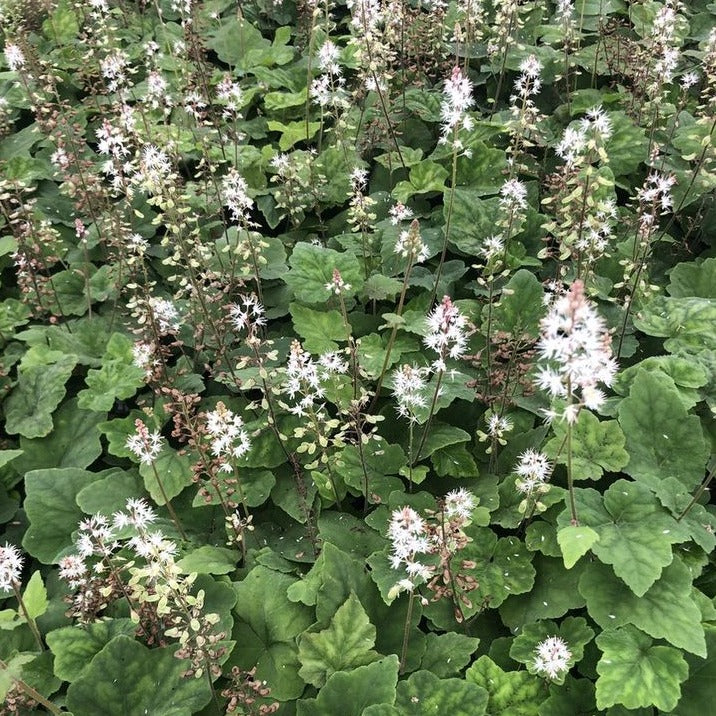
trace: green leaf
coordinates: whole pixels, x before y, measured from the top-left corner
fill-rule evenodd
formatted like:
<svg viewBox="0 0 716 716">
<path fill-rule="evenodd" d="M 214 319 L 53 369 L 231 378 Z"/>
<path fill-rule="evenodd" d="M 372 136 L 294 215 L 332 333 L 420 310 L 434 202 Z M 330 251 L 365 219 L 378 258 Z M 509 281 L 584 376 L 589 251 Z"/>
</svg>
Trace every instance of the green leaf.
<svg viewBox="0 0 716 716">
<path fill-rule="evenodd" d="M 487 690 L 472 682 L 456 678 L 440 678 L 429 671 L 421 670 L 411 675 L 407 680 L 398 683 L 396 705 L 401 714 L 420 716 L 433 714 L 441 716 L 448 713 L 452 716 L 481 716 L 486 713 L 489 696 Z"/>
<path fill-rule="evenodd" d="M 24 453 L 24 451 L 19 449 L 10 449 L 6 450 L 0 450 L 0 468 L 4 467 L 9 463 Z"/>
<path fill-rule="evenodd" d="M 398 201 L 405 203 L 414 195 L 432 192 L 437 192 L 441 193 L 445 191 L 445 182 L 449 175 L 448 170 L 436 162 L 424 160 L 410 168 L 409 181 L 402 181 L 397 183 L 392 193 Z"/>
<path fill-rule="evenodd" d="M 632 593 L 626 585 L 615 577 L 609 567 L 596 563 L 588 565 L 579 583 L 579 590 L 587 600 L 587 608 L 591 617 L 604 629 L 620 627 L 625 624 L 632 624 L 653 638 L 666 640 L 673 645 L 702 657 L 706 657 L 706 645 L 699 607 L 692 598 L 692 574 L 680 560 L 676 559 L 672 564 L 664 569 L 660 578 L 641 598 Z"/>
<path fill-rule="evenodd" d="M 76 357 L 72 355 L 57 356 L 53 363 L 42 365 L 33 365 L 19 370 L 18 384 L 5 402 L 6 430 L 10 433 L 18 433 L 28 438 L 42 437 L 51 432 L 53 426 L 52 414 L 66 393 L 65 384 L 71 375 L 77 362 Z"/>
<path fill-rule="evenodd" d="M 110 517 L 116 512 L 124 510 L 128 499 L 132 498 L 137 499 L 145 496 L 144 484 L 136 472 L 126 472 L 115 468 L 104 472 L 109 474 L 105 477 L 96 481 L 81 489 L 76 498 L 76 502 L 85 513 L 90 515 L 101 514 Z"/>
<path fill-rule="evenodd" d="M 499 215 L 499 198 L 480 199 L 480 193 L 469 188 L 457 187 L 453 191 L 451 228 L 449 238 L 451 243 L 464 253 L 470 255 L 477 255 L 486 237 L 496 233 L 495 217 Z M 450 203 L 450 193 L 446 192 L 443 207 L 446 216 Z"/>
<path fill-rule="evenodd" d="M 670 272 L 670 283 L 668 287 L 669 294 L 674 297 L 698 297 L 712 299 L 716 299 L 716 257 L 711 257 L 699 262 L 685 262 L 677 264 Z"/>
<path fill-rule="evenodd" d="M 26 586 L 23 595 L 24 608 L 27 613 L 27 617 L 33 620 L 42 615 L 47 611 L 48 604 L 47 591 L 43 582 L 41 572 L 35 571 Z"/>
<path fill-rule="evenodd" d="M 526 625 L 518 636 L 513 640 L 509 653 L 511 658 L 520 663 L 526 665 L 529 673 L 539 675 L 535 666 L 535 658 L 537 654 L 537 645 L 549 637 L 558 636 L 566 643 L 571 655 L 567 665 L 570 668 L 581 661 L 584 655 L 584 647 L 594 638 L 594 630 L 589 627 L 585 619 L 581 617 L 567 617 L 558 625 L 551 621 L 542 621 Z M 552 681 L 563 684 L 567 671 L 565 671 L 561 676 Z"/>
<path fill-rule="evenodd" d="M 80 410 L 77 405 L 77 398 L 72 398 L 61 405 L 53 417 L 53 431 L 45 437 L 32 439 L 21 437 L 20 444 L 25 454 L 13 466 L 23 472 L 38 469 L 55 467 L 62 468 L 69 467 L 86 468 L 94 462 L 102 452 L 102 447 L 99 428 L 103 416 L 91 411 Z"/>
<path fill-rule="evenodd" d="M 713 709 L 713 685 L 716 681 L 716 626 L 705 626 L 705 632 L 708 656 L 704 659 L 687 653 L 686 658 L 688 665 L 688 679 L 682 685 L 682 695 L 677 707 L 671 712 L 677 716 L 691 716 L 695 714 L 707 714 Z"/>
<path fill-rule="evenodd" d="M 637 596 L 643 596 L 660 575 L 663 568 L 671 563 L 673 558 L 671 544 L 683 541 L 683 535 L 676 522 L 661 506 L 655 496 L 642 484 L 620 480 L 611 485 L 602 497 L 597 491 L 590 489 L 575 489 L 575 499 L 580 525 L 590 527 L 598 533 L 600 539 L 590 547 L 600 561 L 612 565 L 616 575 L 622 579 Z M 565 510 L 558 519 L 559 527 L 566 527 L 570 520 L 569 510 Z"/>
<path fill-rule="evenodd" d="M 155 716 L 190 716 L 207 704 L 211 696 L 205 679 L 184 678 L 182 674 L 186 667 L 186 662 L 176 658 L 171 648 L 150 649 L 126 636 L 120 635 L 111 640 L 92 660 L 85 671 L 70 686 L 67 693 L 67 706 L 75 716 L 95 716 L 100 713 L 106 716 L 126 716 L 130 714 L 151 714 Z"/>
<path fill-rule="evenodd" d="M 539 334 L 539 323 L 545 312 L 543 299 L 544 295 L 543 287 L 533 272 L 521 268 L 511 278 L 502 291 L 499 302 L 491 310 L 492 330 L 506 331 L 516 337 L 526 336 L 535 337 Z M 489 306 L 483 309 L 484 320 L 487 321 Z"/>
<path fill-rule="evenodd" d="M 629 709 L 654 706 L 667 713 L 674 710 L 681 694 L 680 685 L 688 676 L 688 666 L 681 652 L 673 647 L 661 646 L 652 646 L 652 640 L 633 626 L 625 626 L 615 630 L 605 631 L 595 639 L 603 654 L 596 668 L 599 675 L 596 685 L 597 708 L 604 709 L 620 703 Z"/>
<path fill-rule="evenodd" d="M 471 477 L 473 478 L 478 476 L 479 470 L 474 458 L 464 443 L 438 450 L 432 454 L 431 461 L 437 475 L 441 477 L 464 478 Z"/>
<path fill-rule="evenodd" d="M 42 25 L 43 31 L 47 37 L 53 39 L 58 46 L 70 44 L 75 40 L 79 32 L 79 25 L 77 17 L 73 9 L 68 2 L 61 0 L 51 13 L 50 18 L 44 21 Z"/>
<path fill-rule="evenodd" d="M 658 296 L 650 301 L 634 318 L 634 325 L 646 334 L 666 338 L 664 345 L 669 352 L 675 353 L 682 352 L 691 353 L 706 350 L 716 350 L 716 334 L 710 329 L 716 320 L 716 304 L 713 300 L 697 297 L 670 297 Z"/>
<path fill-rule="evenodd" d="M 299 642 L 299 658 L 302 665 L 299 674 L 306 682 L 321 688 L 332 674 L 341 671 L 346 671 L 372 662 L 379 658 L 379 654 L 374 650 L 376 631 L 356 595 L 353 593 L 337 611 L 328 628 L 316 633 L 304 633 Z"/>
<path fill-rule="evenodd" d="M 192 573 L 205 574 L 227 574 L 235 571 L 241 558 L 239 553 L 230 549 L 209 545 L 204 545 L 188 553 L 178 561 L 177 565 L 183 573 L 188 574 Z"/>
<path fill-rule="evenodd" d="M 354 557 L 365 557 L 384 546 L 385 540 L 372 529 L 361 519 L 346 512 L 324 511 L 318 519 L 318 528 L 320 540 L 326 543 L 330 543 L 344 552 Z"/>
<path fill-rule="evenodd" d="M 72 544 L 71 535 L 84 515 L 75 502 L 76 495 L 85 486 L 98 479 L 100 475 L 75 468 L 49 469 L 31 471 L 25 477 L 26 498 L 24 506 L 30 525 L 23 538 L 23 548 L 42 562 L 47 564 L 54 563 L 65 549 Z"/>
<path fill-rule="evenodd" d="M 15 299 L 7 298 L 0 303 L 0 335 L 7 336 L 14 334 L 14 329 L 27 323 L 30 316 L 30 310 L 25 304 Z"/>
<path fill-rule="evenodd" d="M 612 112 L 607 113 L 612 123 L 612 133 L 606 144 L 606 148 L 609 158 L 609 166 L 616 177 L 630 175 L 642 164 L 649 142 L 645 135 L 645 130 L 636 124 L 625 112 Z"/>
<path fill-rule="evenodd" d="M 368 278 L 363 287 L 363 294 L 368 301 L 382 301 L 388 299 L 393 300 L 401 290 L 402 286 L 402 282 L 397 279 L 379 274 L 374 274 Z"/>
<path fill-rule="evenodd" d="M 285 124 L 279 121 L 268 121 L 267 126 L 269 130 L 281 133 L 279 141 L 279 147 L 282 152 L 285 152 L 298 143 L 307 141 L 313 138 L 321 126 L 320 122 L 307 122 L 301 120 Z"/>
<path fill-rule="evenodd" d="M 581 557 L 585 555 L 589 550 L 599 539 L 599 534 L 589 527 L 583 526 L 568 525 L 559 530 L 557 534 L 557 540 L 563 556 L 565 567 L 570 570 Z"/>
<path fill-rule="evenodd" d="M 270 46 L 270 42 L 263 37 L 259 29 L 252 23 L 242 18 L 233 18 L 221 23 L 220 28 L 208 42 L 208 47 L 214 50 L 223 62 L 244 71 L 252 67 L 255 63 Z"/>
<path fill-rule="evenodd" d="M 660 483 L 656 494 L 662 505 L 668 509 L 675 518 L 679 519 L 679 526 L 707 553 L 712 552 L 716 546 L 716 515 L 707 511 L 703 505 L 697 503 L 692 505 L 692 496 L 676 478 L 668 478 Z M 689 511 L 683 517 L 679 516 L 689 507 Z"/>
<path fill-rule="evenodd" d="M 584 600 L 576 589 L 582 571 L 581 565 L 572 570 L 565 570 L 561 560 L 537 554 L 532 565 L 536 573 L 533 586 L 527 593 L 511 596 L 500 606 L 500 614 L 504 623 L 514 631 L 527 624 L 541 619 L 561 617 L 572 609 L 584 607 Z"/>
<path fill-rule="evenodd" d="M 85 381 L 88 388 L 79 392 L 78 397 L 78 407 L 101 412 L 106 412 L 112 409 L 115 399 L 123 399 L 132 397 L 145 380 L 145 371 L 134 364 L 132 349 L 133 343 L 127 336 L 115 332 L 111 337 L 100 369 L 90 369 Z"/>
<path fill-rule="evenodd" d="M 657 489 L 659 482 L 666 477 L 676 477 L 689 489 L 693 489 L 702 479 L 706 462 L 709 456 L 709 449 L 704 438 L 699 418 L 688 414 L 682 403 L 676 390 L 672 389 L 655 374 L 644 371 L 637 372 L 628 397 L 623 400 L 618 409 L 619 421 L 626 436 L 626 447 L 631 459 L 624 470 L 637 480 L 641 480 L 652 489 Z"/>
<path fill-rule="evenodd" d="M 400 446 L 387 444 L 383 441 L 372 441 L 363 446 L 362 455 L 357 446 L 349 445 L 336 455 L 334 464 L 337 471 L 343 479 L 348 487 L 353 489 L 357 494 L 363 494 L 365 489 L 365 481 L 367 477 L 369 500 L 373 502 L 387 501 L 393 491 L 402 489 L 403 482 L 397 476 L 400 470 L 406 463 L 407 459 L 404 452 Z"/>
<path fill-rule="evenodd" d="M 337 350 L 338 346 L 336 341 L 345 342 L 349 338 L 341 312 L 334 310 L 314 310 L 292 301 L 289 307 L 293 325 L 296 332 L 303 340 L 303 347 L 309 352 L 319 354 Z"/>
<path fill-rule="evenodd" d="M 300 666 L 295 639 L 313 623 L 312 610 L 303 605 L 289 601 L 286 595 L 288 589 L 299 580 L 289 575 L 277 572 L 262 566 L 257 566 L 240 582 L 235 584 L 237 600 L 235 610 L 241 620 L 235 627 L 233 638 L 245 647 L 234 651 L 229 663 L 247 669 L 256 667 L 256 678 L 271 683 L 271 696 L 281 701 L 295 699 L 301 695 L 305 685 L 298 673 Z"/>
<path fill-rule="evenodd" d="M 331 298 L 331 291 L 325 287 L 332 281 L 334 268 L 339 271 L 344 282 L 350 284 L 351 288 L 349 295 L 353 295 L 360 290 L 363 282 L 361 270 L 358 260 L 352 253 L 342 253 L 306 242 L 302 242 L 295 247 L 289 260 L 291 269 L 285 277 L 285 281 L 292 290 L 297 298 L 308 303 L 319 303 L 324 304 Z"/>
<path fill-rule="evenodd" d="M 629 367 L 619 373 L 613 385 L 615 392 L 624 395 L 628 394 L 635 378 L 644 370 L 652 374 L 656 372 L 662 373 L 673 381 L 664 383 L 666 387 L 676 389 L 684 406 L 688 410 L 697 404 L 701 399 L 698 389 L 706 385 L 709 380 L 707 373 L 703 367 L 691 359 L 677 355 L 650 356 L 637 364 Z"/>
<path fill-rule="evenodd" d="M 156 504 L 165 505 L 165 499 L 157 479 L 158 473 L 167 498 L 170 500 L 181 493 L 184 488 L 192 483 L 193 473 L 191 459 L 185 454 L 181 454 L 167 445 L 164 446 L 152 465 L 143 463 L 139 467 L 139 471 L 144 480 L 145 487 Z"/>
<path fill-rule="evenodd" d="M 541 681 L 524 671 L 504 671 L 487 656 L 483 655 L 468 669 L 465 676 L 466 680 L 484 688 L 488 691 L 489 698 L 486 712 L 492 716 L 537 716 L 539 707 L 545 696 Z"/>
<path fill-rule="evenodd" d="M 490 529 L 471 525 L 466 532 L 473 540 L 461 551 L 461 559 L 473 561 L 477 567 L 466 572 L 478 582 L 478 587 L 466 595 L 472 606 L 462 605 L 464 616 L 469 618 L 487 606 L 496 607 L 502 604 L 510 595 L 523 594 L 532 590 L 535 580 L 535 570 L 531 563 L 531 556 L 523 542 L 515 537 L 500 538 Z M 425 615 L 439 628 L 454 628 L 455 623 L 450 599 L 429 603 L 424 610 Z"/>
<path fill-rule="evenodd" d="M 420 664 L 420 669 L 430 672 L 441 679 L 456 675 L 468 664 L 472 655 L 479 645 L 479 639 L 454 632 L 447 632 L 443 634 L 437 634 L 432 632 L 427 634 L 425 653 Z"/>
<path fill-rule="evenodd" d="M 101 621 L 94 622 L 81 626 L 68 626 L 49 632 L 46 637 L 47 644 L 54 655 L 54 670 L 56 675 L 64 681 L 74 682 L 86 669 L 95 655 L 99 652 L 117 635 L 133 636 L 137 629 L 137 625 L 129 619 L 108 619 Z"/>
<path fill-rule="evenodd" d="M 593 682 L 588 679 L 575 679 L 568 675 L 563 685 L 550 685 L 550 697 L 542 703 L 539 709 L 539 716 L 594 716 L 596 710 L 595 689 Z"/>
<path fill-rule="evenodd" d="M 398 675 L 398 656 L 392 655 L 367 665 L 358 667 L 348 672 L 337 672 L 330 677 L 315 699 L 302 699 L 297 702 L 297 716 L 328 716 L 328 714 L 341 714 L 341 716 L 362 716 L 365 709 L 374 704 L 393 704 L 395 700 Z"/>
<path fill-rule="evenodd" d="M 601 421 L 588 410 L 581 410 L 577 421 L 572 427 L 572 467 L 574 480 L 592 479 L 597 480 L 601 477 L 604 471 L 617 472 L 626 466 L 629 461 L 629 455 L 624 448 L 626 439 L 617 421 L 613 420 Z M 554 437 L 543 447 L 546 455 L 561 464 L 567 464 L 567 455 L 565 450 L 560 450 L 566 436 L 567 428 L 566 423 L 557 422 L 553 424 Z"/>
<path fill-rule="evenodd" d="M 450 424 L 433 421 L 430 426 L 427 437 L 418 457 L 424 459 L 430 456 L 438 450 L 461 443 L 468 442 L 471 438 L 470 434 L 463 430 Z M 417 450 L 416 446 L 413 450 Z"/>
</svg>

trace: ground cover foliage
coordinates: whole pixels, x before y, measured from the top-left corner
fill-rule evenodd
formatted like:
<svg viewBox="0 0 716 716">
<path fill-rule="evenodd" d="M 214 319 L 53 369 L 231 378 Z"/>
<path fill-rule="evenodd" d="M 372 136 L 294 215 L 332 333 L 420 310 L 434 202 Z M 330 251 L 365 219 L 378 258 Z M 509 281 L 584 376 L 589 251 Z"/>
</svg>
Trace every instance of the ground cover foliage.
<svg viewBox="0 0 716 716">
<path fill-rule="evenodd" d="M 713 4 L 612 0 L 548 3 L 510 0 L 301 2 L 4 0 L 4 59 L 0 68 L 0 234 L 3 443 L 0 452 L 0 590 L 0 685 L 4 714 L 33 712 L 169 716 L 211 714 L 372 715 L 450 713 L 472 716 L 711 713 L 716 646 L 715 513 L 708 501 L 716 433 L 716 154 L 716 36 Z"/>
</svg>

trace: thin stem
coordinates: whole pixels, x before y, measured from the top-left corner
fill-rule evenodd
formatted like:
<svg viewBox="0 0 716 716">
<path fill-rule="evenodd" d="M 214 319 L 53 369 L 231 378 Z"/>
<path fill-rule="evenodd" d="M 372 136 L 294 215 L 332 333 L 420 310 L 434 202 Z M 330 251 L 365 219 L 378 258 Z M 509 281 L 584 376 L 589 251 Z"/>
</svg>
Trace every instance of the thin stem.
<svg viewBox="0 0 716 716">
<path fill-rule="evenodd" d="M 414 460 L 411 453 L 411 463 L 415 463 L 420 459 L 420 455 L 424 447 L 430 428 L 435 408 L 440 391 L 442 381 L 445 371 L 439 371 L 429 411 L 429 415 L 424 428 L 419 446 L 416 454 Z"/>
<path fill-rule="evenodd" d="M 704 480 L 699 487 L 691 500 L 678 517 L 676 521 L 681 521 L 689 512 L 698 501 L 705 491 L 716 474 L 716 462 Z"/>
<path fill-rule="evenodd" d="M 409 600 L 404 627 L 400 661 L 399 666 L 399 672 L 403 673 L 406 665 L 408 645 L 409 645 L 410 632 L 413 610 L 413 603 L 415 596 L 413 592 L 409 592 Z"/>
<path fill-rule="evenodd" d="M 22 613 L 29 627 L 32 632 L 40 651 L 44 651 L 45 647 L 43 643 L 41 635 L 34 619 L 30 617 L 30 616 L 16 582 L 13 582 L 12 587 L 19 604 Z"/>
<path fill-rule="evenodd" d="M 26 693 L 29 697 L 43 706 L 51 713 L 58 715 L 68 713 L 63 711 L 28 684 L 21 679 L 11 675 L 10 677 L 19 688 Z M 8 664 L 2 659 L 0 659 L 0 668 L 7 671 L 9 668 Z"/>
<path fill-rule="evenodd" d="M 448 210 L 444 232 L 444 238 L 434 285 L 429 303 L 431 306 L 436 298 L 443 267 L 447 252 L 454 202 L 457 166 L 457 149 L 455 145 L 455 141 L 453 141 L 452 169 L 451 178 L 451 186 Z M 453 130 L 457 135 L 457 127 Z"/>
<path fill-rule="evenodd" d="M 567 459 L 567 476 L 569 500 L 571 515 L 571 524 L 575 526 L 579 525 L 574 494 L 572 455 L 572 422 L 567 415 L 567 430 L 566 437 Z M 571 395 L 571 380 L 568 380 L 567 389 L 569 395 Z"/>
<path fill-rule="evenodd" d="M 187 536 L 175 511 L 168 497 L 154 462 L 151 462 L 152 469 L 159 487 L 161 494 L 171 518 L 181 537 L 184 541 L 188 541 Z"/>
</svg>

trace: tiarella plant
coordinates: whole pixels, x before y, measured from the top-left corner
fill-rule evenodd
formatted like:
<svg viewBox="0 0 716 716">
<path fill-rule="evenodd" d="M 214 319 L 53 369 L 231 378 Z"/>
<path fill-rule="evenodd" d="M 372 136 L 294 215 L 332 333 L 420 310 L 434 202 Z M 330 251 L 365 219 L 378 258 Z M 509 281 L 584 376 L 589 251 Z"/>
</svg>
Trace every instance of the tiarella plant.
<svg viewBox="0 0 716 716">
<path fill-rule="evenodd" d="M 653 713 L 692 716 L 711 713 L 716 641 L 716 515 L 709 493 L 716 470 L 716 266 L 715 243 L 716 10 L 706 2 L 520 2 L 516 0 L 269 2 L 6 0 L 2 6 L 0 77 L 0 380 L 4 431 L 0 454 L 0 679 L 1 713 L 202 715 L 286 713 L 301 716 L 452 712 L 471 716 Z"/>
</svg>

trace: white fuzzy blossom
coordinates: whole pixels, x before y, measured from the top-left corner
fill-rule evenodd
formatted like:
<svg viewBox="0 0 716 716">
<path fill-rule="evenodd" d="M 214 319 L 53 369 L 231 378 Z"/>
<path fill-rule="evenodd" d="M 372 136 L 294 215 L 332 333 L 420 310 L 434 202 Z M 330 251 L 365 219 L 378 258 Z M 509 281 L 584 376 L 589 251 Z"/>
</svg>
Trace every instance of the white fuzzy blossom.
<svg viewBox="0 0 716 716">
<path fill-rule="evenodd" d="M 415 410 L 427 407 L 426 393 L 427 383 L 426 379 L 429 369 L 405 364 L 394 372 L 392 377 L 393 393 L 397 403 L 397 412 L 402 416 L 415 421 Z"/>
<path fill-rule="evenodd" d="M 132 347 L 133 365 L 143 370 L 147 379 L 152 378 L 155 368 L 161 363 L 156 357 L 156 350 L 154 344 L 142 341 L 136 341 Z"/>
<path fill-rule="evenodd" d="M 529 448 L 520 454 L 518 462 L 513 470 L 518 476 L 516 483 L 517 490 L 528 497 L 545 490 L 541 489 L 551 475 L 552 467 L 548 459 L 543 453 L 536 451 L 531 448 Z"/>
<path fill-rule="evenodd" d="M 612 131 L 611 121 L 605 111 L 600 107 L 594 107 L 586 112 L 586 116 L 580 120 L 578 124 L 567 127 L 560 141 L 555 148 L 557 155 L 564 160 L 565 164 L 569 167 L 582 164 L 587 159 L 591 160 L 591 154 L 595 151 L 602 161 L 607 157 L 604 148 L 605 142 L 611 137 Z"/>
<path fill-rule="evenodd" d="M 462 520 L 469 520 L 476 505 L 476 501 L 474 495 L 464 488 L 459 488 L 449 492 L 445 495 L 444 502 L 445 515 L 447 519 L 458 518 Z"/>
<path fill-rule="evenodd" d="M 572 654 L 568 647 L 567 643 L 560 637 L 556 636 L 552 636 L 547 638 L 538 644 L 535 649 L 536 655 L 533 663 L 533 667 L 538 674 L 552 680 L 556 680 L 562 677 L 569 669 L 569 662 L 572 658 Z"/>
<path fill-rule="evenodd" d="M 126 503 L 125 507 L 125 511 L 119 511 L 113 514 L 113 529 L 120 530 L 126 527 L 132 527 L 139 530 L 145 529 L 157 519 L 157 515 L 144 499 L 129 498 Z"/>
<path fill-rule="evenodd" d="M 26 62 L 25 57 L 20 47 L 14 43 L 6 43 L 4 50 L 5 60 L 6 60 L 8 67 L 11 71 L 16 71 L 22 68 Z"/>
<path fill-rule="evenodd" d="M 6 543 L 4 547 L 0 547 L 0 591 L 11 590 L 15 584 L 19 583 L 24 559 L 19 549 L 13 545 Z"/>
<path fill-rule="evenodd" d="M 458 307 L 454 305 L 450 297 L 446 295 L 438 305 L 431 311 L 426 320 L 428 332 L 423 341 L 426 346 L 438 354 L 438 359 L 432 364 L 435 371 L 445 370 L 445 361 L 448 357 L 454 359 L 460 358 L 464 352 L 467 344 L 466 328 L 467 320 L 460 312 Z"/>
<path fill-rule="evenodd" d="M 460 130 L 469 131 L 474 125 L 473 118 L 467 113 L 474 104 L 473 91 L 473 85 L 470 79 L 457 66 L 453 68 L 451 76 L 444 82 L 443 97 L 441 107 L 442 131 L 440 143 L 448 144 L 455 150 L 470 156 L 469 150 L 464 150 L 464 146 L 457 135 Z"/>
<path fill-rule="evenodd" d="M 431 567 L 420 562 L 418 558 L 418 554 L 427 554 L 432 548 L 427 536 L 427 523 L 412 507 L 406 506 L 398 510 L 393 511 L 388 528 L 388 536 L 391 542 L 391 549 L 390 562 L 393 569 L 403 568 L 412 579 L 420 578 L 426 581 L 432 574 Z"/>
<path fill-rule="evenodd" d="M 398 202 L 389 208 L 389 213 L 391 217 L 391 224 L 396 225 L 403 221 L 413 219 L 414 214 L 411 209 L 401 202 Z"/>
<path fill-rule="evenodd" d="M 222 113 L 225 118 L 236 118 L 239 112 L 243 102 L 243 92 L 239 84 L 232 80 L 230 76 L 226 76 L 217 84 L 216 89 L 218 99 L 223 103 L 224 107 Z"/>
<path fill-rule="evenodd" d="M 264 326 L 266 323 L 265 308 L 254 294 L 246 294 L 241 296 L 239 301 L 230 307 L 230 316 L 233 326 L 236 331 L 248 330 L 250 332 L 257 327 Z"/>
<path fill-rule="evenodd" d="M 245 180 L 236 169 L 231 168 L 227 174 L 222 178 L 222 190 L 223 200 L 225 204 L 229 209 L 233 221 L 244 223 L 249 223 L 249 212 L 253 205 L 253 201 L 248 195 L 248 186 Z"/>
<path fill-rule="evenodd" d="M 513 423 L 509 418 L 493 413 L 489 418 L 487 423 L 488 433 L 489 436 L 499 441 L 503 438 L 505 434 L 512 431 L 513 427 Z"/>
<path fill-rule="evenodd" d="M 125 443 L 125 447 L 143 464 L 151 464 L 155 461 L 162 449 L 164 441 L 159 432 L 150 432 L 141 419 L 136 419 L 135 424 L 136 432 L 128 437 Z"/>
<path fill-rule="evenodd" d="M 225 406 L 224 402 L 218 401 L 215 410 L 206 413 L 206 430 L 210 441 L 212 454 L 219 460 L 221 471 L 232 472 L 231 458 L 240 458 L 250 450 L 251 445 L 248 433 L 245 429 L 243 419 Z"/>
<path fill-rule="evenodd" d="M 541 336 L 538 346 L 542 366 L 537 373 L 536 386 L 554 396 L 569 400 L 564 416 L 569 422 L 575 422 L 581 405 L 596 411 L 604 402 L 605 396 L 598 386 L 602 384 L 610 386 L 618 368 L 616 361 L 612 358 L 611 339 L 605 323 L 592 303 L 586 298 L 582 281 L 577 279 L 565 294 L 556 297 L 541 323 Z M 550 413 L 548 417 L 556 417 Z"/>
<path fill-rule="evenodd" d="M 413 263 L 421 263 L 429 257 L 430 252 L 427 246 L 423 243 L 420 235 L 419 224 L 417 220 L 413 220 L 408 230 L 401 231 L 394 247 L 394 252 L 405 258 L 409 259 Z"/>
<path fill-rule="evenodd" d="M 167 299 L 156 297 L 151 297 L 148 302 L 151 320 L 155 323 L 160 334 L 166 334 L 178 332 L 180 325 L 179 314 L 173 303 Z"/>
<path fill-rule="evenodd" d="M 298 341 L 293 341 L 286 368 L 286 381 L 283 386 L 283 390 L 291 399 L 297 401 L 287 409 L 295 415 L 304 416 L 311 412 L 318 413 L 322 407 L 321 401 L 325 393 L 322 383 L 334 374 L 346 373 L 348 366 L 335 352 L 327 353 L 320 357 L 318 361 L 314 361 L 310 354 L 304 350 Z"/>
<path fill-rule="evenodd" d="M 100 63 L 100 67 L 102 75 L 107 81 L 107 88 L 109 92 L 115 92 L 125 84 L 127 80 L 126 72 L 129 65 L 129 58 L 127 54 L 120 50 L 114 50 L 103 59 Z"/>
<path fill-rule="evenodd" d="M 335 295 L 348 294 L 351 290 L 351 284 L 344 281 L 339 270 L 334 267 L 331 281 L 325 284 L 326 290 Z"/>
</svg>

